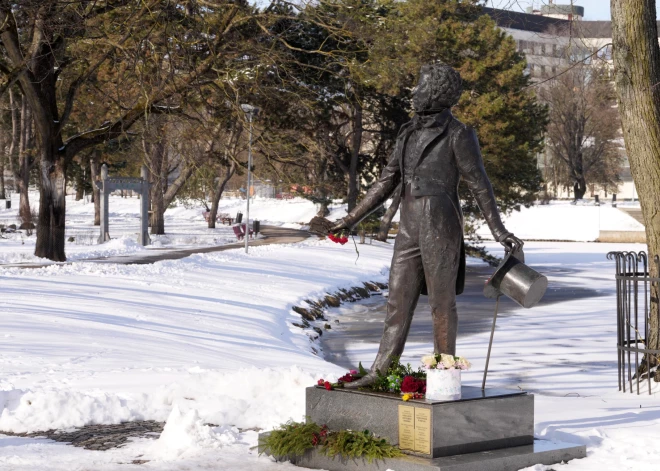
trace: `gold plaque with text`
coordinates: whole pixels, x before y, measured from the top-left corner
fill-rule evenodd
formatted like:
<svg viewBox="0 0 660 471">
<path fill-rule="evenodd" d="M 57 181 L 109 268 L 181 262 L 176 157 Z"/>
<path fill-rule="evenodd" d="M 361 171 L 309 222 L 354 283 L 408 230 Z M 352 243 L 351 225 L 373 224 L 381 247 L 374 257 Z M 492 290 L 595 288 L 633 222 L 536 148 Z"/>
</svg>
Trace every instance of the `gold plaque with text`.
<svg viewBox="0 0 660 471">
<path fill-rule="evenodd" d="M 399 405 L 398 417 L 399 429 L 399 448 L 406 450 L 415 451 L 415 408 L 411 406 Z"/>
<path fill-rule="evenodd" d="M 415 444 L 414 451 L 425 454 L 431 454 L 431 410 L 423 408 L 415 408 L 415 422 L 414 426 L 415 434 Z"/>
</svg>

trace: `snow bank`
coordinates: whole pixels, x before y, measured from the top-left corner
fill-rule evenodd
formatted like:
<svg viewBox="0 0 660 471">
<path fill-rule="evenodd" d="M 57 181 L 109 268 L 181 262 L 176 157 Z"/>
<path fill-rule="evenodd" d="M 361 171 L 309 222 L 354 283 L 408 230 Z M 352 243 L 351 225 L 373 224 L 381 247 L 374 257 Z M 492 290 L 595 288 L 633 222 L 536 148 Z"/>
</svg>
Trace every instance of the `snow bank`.
<svg viewBox="0 0 660 471">
<path fill-rule="evenodd" d="M 63 389 L 47 388 L 40 388 L 35 391 L 15 389 L 0 391 L 0 408 L 2 412 L 0 416 L 0 430 L 11 431 L 20 433 L 77 427 L 88 424 L 118 423 L 128 421 L 143 419 L 142 413 L 147 412 L 143 403 L 140 407 L 132 401 L 128 401 L 114 394 L 110 394 L 99 391 L 85 393 Z"/>
<path fill-rule="evenodd" d="M 188 411 L 184 415 L 176 404 L 172 409 L 161 435 L 148 453 L 164 461 L 178 459 L 187 454 L 195 455 L 201 450 L 211 448 L 217 448 L 227 445 L 235 444 L 239 438 L 238 428 L 225 426 L 212 428 L 204 423 L 195 409 Z"/>
<path fill-rule="evenodd" d="M 175 405 L 184 413 L 195 408 L 204 422 L 246 428 L 275 426 L 293 416 L 300 420 L 304 413 L 304 388 L 320 377 L 337 377 L 343 371 L 313 353 L 315 332 L 294 327 L 292 322 L 301 320 L 290 308 L 306 297 L 321 297 L 325 292 L 357 285 L 363 280 L 385 281 L 391 254 L 390 244 L 360 245 L 361 257 L 356 261 L 355 248 L 317 240 L 294 245 L 254 247 L 248 256 L 240 250 L 206 254 L 148 265 L 124 265 L 80 263 L 30 270 L 7 268 L 0 271 L 4 302 L 0 305 L 0 365 L 4 379 L 1 401 L 0 430 L 19 432 L 139 419 L 165 420 Z"/>
</svg>

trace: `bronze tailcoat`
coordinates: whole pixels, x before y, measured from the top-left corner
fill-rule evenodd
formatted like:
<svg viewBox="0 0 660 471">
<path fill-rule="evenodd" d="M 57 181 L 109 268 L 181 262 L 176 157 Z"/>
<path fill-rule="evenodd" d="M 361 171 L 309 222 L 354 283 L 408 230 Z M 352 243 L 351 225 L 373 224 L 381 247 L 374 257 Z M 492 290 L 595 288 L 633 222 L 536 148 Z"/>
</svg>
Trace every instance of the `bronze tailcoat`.
<svg viewBox="0 0 660 471">
<path fill-rule="evenodd" d="M 413 170 L 405 174 L 406 145 L 416 120 L 403 125 L 399 133 L 394 151 L 380 178 L 356 207 L 344 220 L 350 228 L 388 199 L 400 184 L 402 193 L 400 230 L 396 238 L 390 276 L 390 291 L 384 333 L 379 353 L 372 369 L 386 370 L 393 356 L 401 356 L 419 294 L 427 287 L 434 320 L 435 349 L 439 353 L 454 353 L 457 324 L 455 296 L 463 291 L 465 275 L 465 265 L 463 231 L 463 218 L 458 193 L 459 180 L 463 177 L 474 196 L 496 240 L 500 241 L 508 234 L 501 221 L 492 188 L 485 171 L 477 137 L 474 129 L 455 119 L 448 108 L 435 117 L 434 127 L 417 127 L 416 163 Z"/>
</svg>

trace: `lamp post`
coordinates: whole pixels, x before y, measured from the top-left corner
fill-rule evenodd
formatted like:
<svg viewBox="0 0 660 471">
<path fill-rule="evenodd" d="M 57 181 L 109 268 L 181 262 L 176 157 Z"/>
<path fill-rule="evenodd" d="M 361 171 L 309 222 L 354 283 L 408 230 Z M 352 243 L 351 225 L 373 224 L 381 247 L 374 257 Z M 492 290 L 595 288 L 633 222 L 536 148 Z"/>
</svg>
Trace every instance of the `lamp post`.
<svg viewBox="0 0 660 471">
<path fill-rule="evenodd" d="M 259 108 L 253 106 L 248 104 L 241 104 L 242 111 L 246 114 L 249 124 L 249 138 L 248 155 L 246 199 L 247 200 L 246 217 L 245 244 L 245 250 L 248 254 L 249 228 L 250 217 L 249 213 L 250 203 L 251 176 L 252 156 L 252 150 L 253 128 L 252 123 L 254 117 L 259 113 Z"/>
</svg>

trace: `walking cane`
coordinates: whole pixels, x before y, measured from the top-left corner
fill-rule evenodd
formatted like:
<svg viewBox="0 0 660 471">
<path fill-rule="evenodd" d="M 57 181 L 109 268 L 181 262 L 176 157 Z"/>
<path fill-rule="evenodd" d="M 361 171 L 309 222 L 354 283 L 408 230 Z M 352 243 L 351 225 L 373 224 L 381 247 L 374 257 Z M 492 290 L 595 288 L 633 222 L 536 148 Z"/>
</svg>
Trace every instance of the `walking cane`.
<svg viewBox="0 0 660 471">
<path fill-rule="evenodd" d="M 524 264 L 524 254 L 521 247 L 516 250 L 506 253 L 505 257 L 494 273 L 484 286 L 484 294 L 487 298 L 496 299 L 496 303 L 484 373 L 482 384 L 482 391 L 485 390 L 487 376 L 499 306 L 500 296 L 505 295 L 524 308 L 531 308 L 539 302 L 547 289 L 548 281 L 546 277 Z"/>
<path fill-rule="evenodd" d="M 482 391 L 484 391 L 486 383 L 489 364 L 492 346 L 496 324 L 498 312 L 499 303 L 500 295 L 498 295 L 496 299 L 496 303 L 490 338 L 490 340 L 487 355 L 484 372 L 482 384 Z"/>
</svg>

